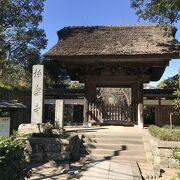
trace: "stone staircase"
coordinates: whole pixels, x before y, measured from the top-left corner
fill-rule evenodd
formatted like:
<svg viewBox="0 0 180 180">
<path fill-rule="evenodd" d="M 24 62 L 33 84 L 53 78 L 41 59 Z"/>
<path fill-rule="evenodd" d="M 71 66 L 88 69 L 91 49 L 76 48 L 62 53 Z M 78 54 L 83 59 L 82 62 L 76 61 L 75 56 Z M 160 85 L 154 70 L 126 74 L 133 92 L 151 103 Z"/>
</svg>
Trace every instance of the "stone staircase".
<svg viewBox="0 0 180 180">
<path fill-rule="evenodd" d="M 146 163 L 148 162 L 147 153 L 147 148 L 144 142 L 143 136 L 139 135 L 132 134 L 126 135 L 127 134 L 120 135 L 116 133 L 117 134 L 98 133 L 94 134 L 84 134 L 82 137 L 82 141 L 80 151 L 81 158 L 87 156 L 92 158 L 93 159 L 107 159 L 120 160 L 120 159 L 133 161 Z"/>
<path fill-rule="evenodd" d="M 110 127 L 104 127 L 101 129 L 88 129 L 83 131 L 79 131 L 78 134 L 82 137 L 81 146 L 79 152 L 82 157 L 88 157 L 82 160 L 89 162 L 90 159 L 96 160 L 99 162 L 103 162 L 107 159 L 114 163 L 119 162 L 123 162 L 127 160 L 138 165 L 138 168 L 143 179 L 145 180 L 152 179 L 156 179 L 165 180 L 170 179 L 177 174 L 177 170 L 167 169 L 169 168 L 163 169 L 157 164 L 153 164 L 153 157 L 148 137 L 146 131 L 130 127 L 118 127 L 114 126 Z"/>
</svg>

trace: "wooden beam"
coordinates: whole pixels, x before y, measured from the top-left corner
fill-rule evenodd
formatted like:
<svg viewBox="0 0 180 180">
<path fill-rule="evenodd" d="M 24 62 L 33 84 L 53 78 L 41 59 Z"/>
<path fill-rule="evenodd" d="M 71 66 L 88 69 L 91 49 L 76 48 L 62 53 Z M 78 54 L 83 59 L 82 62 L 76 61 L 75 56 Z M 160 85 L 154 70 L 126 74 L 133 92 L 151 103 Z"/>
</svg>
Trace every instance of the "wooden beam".
<svg viewBox="0 0 180 180">
<path fill-rule="evenodd" d="M 144 59 L 135 59 L 131 61 L 128 61 L 124 60 L 115 62 L 109 61 L 102 62 L 98 62 L 97 59 L 93 62 L 89 62 L 89 60 L 87 63 L 81 62 L 65 62 L 63 63 L 64 67 L 73 68 L 78 68 L 82 67 L 83 68 L 88 65 L 88 67 L 103 68 L 107 66 L 116 66 L 114 67 L 121 66 L 130 66 L 130 68 L 133 64 L 133 67 L 138 67 L 144 65 L 149 65 L 151 67 L 161 67 L 163 65 L 168 66 L 169 64 L 170 59 L 158 59 L 154 60 L 152 59 L 147 61 Z"/>
<path fill-rule="evenodd" d="M 119 61 L 124 62 L 122 61 L 128 62 L 128 61 L 132 62 L 136 61 L 136 62 L 140 60 L 140 61 L 144 60 L 143 61 L 161 60 L 166 59 L 175 59 L 179 58 L 179 53 L 166 53 L 162 54 L 145 54 L 127 55 L 116 55 L 112 54 L 108 55 L 82 55 L 74 56 L 76 55 L 62 56 L 52 56 L 49 58 L 56 60 L 58 60 L 62 62 L 69 62 L 73 63 L 74 62 L 78 62 L 85 63 L 85 62 L 89 64 L 90 63 L 104 62 L 115 62 Z"/>
<path fill-rule="evenodd" d="M 136 82 L 138 82 L 140 79 L 142 82 L 146 82 L 150 80 L 150 76 L 146 75 L 142 76 L 95 76 L 83 77 L 79 77 L 80 82 L 85 82 L 85 80 L 91 81 L 98 85 L 103 84 L 109 83 L 110 84 L 119 84 L 123 83 L 126 84 L 130 84 Z"/>
</svg>

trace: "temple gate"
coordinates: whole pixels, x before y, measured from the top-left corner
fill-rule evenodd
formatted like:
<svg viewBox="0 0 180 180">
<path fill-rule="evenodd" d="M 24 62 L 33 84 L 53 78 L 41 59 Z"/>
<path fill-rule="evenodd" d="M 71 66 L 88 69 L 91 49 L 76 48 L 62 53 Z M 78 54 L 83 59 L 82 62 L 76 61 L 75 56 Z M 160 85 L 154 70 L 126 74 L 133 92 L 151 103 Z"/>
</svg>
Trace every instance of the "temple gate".
<svg viewBox="0 0 180 180">
<path fill-rule="evenodd" d="M 120 124 L 137 124 L 139 128 L 143 128 L 143 83 L 147 83 L 151 81 L 156 81 L 160 79 L 166 67 L 171 59 L 179 57 L 179 46 L 175 38 L 174 28 L 170 26 L 166 27 L 159 25 L 132 25 L 128 26 L 105 26 L 83 27 L 67 27 L 59 31 L 58 32 L 59 42 L 45 54 L 45 57 L 58 61 L 60 66 L 64 67 L 72 80 L 77 80 L 81 83 L 85 83 L 84 112 L 84 125 L 87 126 L 90 121 L 92 121 L 111 124 L 116 121 Z M 118 104 L 118 116 L 114 106 L 99 106 L 96 102 L 96 87 L 127 87 L 131 88 L 131 105 L 125 109 Z"/>
</svg>

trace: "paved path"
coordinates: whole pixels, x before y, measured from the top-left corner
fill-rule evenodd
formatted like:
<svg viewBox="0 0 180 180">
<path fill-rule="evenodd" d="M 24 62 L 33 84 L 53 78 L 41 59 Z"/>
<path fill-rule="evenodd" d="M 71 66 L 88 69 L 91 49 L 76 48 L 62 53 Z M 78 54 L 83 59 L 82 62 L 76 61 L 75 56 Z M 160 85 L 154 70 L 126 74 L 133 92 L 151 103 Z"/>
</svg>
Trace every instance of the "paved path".
<svg viewBox="0 0 180 180">
<path fill-rule="evenodd" d="M 76 164 L 71 164 L 70 168 L 64 166 L 67 166 L 67 164 L 57 164 L 54 162 L 49 162 L 44 164 L 38 165 L 37 166 L 33 168 L 33 175 L 30 180 L 65 180 L 69 179 L 78 180 L 76 179 L 85 180 L 142 180 L 139 170 L 136 163 L 134 162 L 129 161 L 125 160 L 121 161 L 109 160 L 97 160 L 95 161 L 88 161 L 84 163 L 86 164 L 74 163 Z"/>
<path fill-rule="evenodd" d="M 103 161 L 98 161 L 92 162 L 84 166 L 84 168 L 82 168 L 86 171 L 82 171 L 79 176 L 80 178 L 80 180 L 136 180 L 134 179 L 138 180 L 142 179 L 136 163 L 131 162 L 126 160 L 122 161 L 102 160 Z"/>
</svg>

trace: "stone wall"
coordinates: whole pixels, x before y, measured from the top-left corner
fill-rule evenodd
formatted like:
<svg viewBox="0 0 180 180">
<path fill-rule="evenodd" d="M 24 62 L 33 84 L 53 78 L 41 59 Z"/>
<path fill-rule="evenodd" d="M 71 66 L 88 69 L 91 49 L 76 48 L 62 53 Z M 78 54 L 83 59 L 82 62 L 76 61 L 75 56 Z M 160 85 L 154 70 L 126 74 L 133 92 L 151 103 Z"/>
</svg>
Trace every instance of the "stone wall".
<svg viewBox="0 0 180 180">
<path fill-rule="evenodd" d="M 63 160 L 77 159 L 79 158 L 78 149 L 79 151 L 80 140 L 78 136 L 79 135 L 73 135 L 66 139 L 50 138 L 28 138 L 27 141 L 27 149 L 28 149 L 30 153 L 29 157 L 30 161 L 37 162 L 45 161 L 50 160 L 56 160 L 54 161 Z"/>
<path fill-rule="evenodd" d="M 151 147 L 154 159 L 154 163 L 157 164 L 158 164 L 162 167 L 166 167 L 172 168 L 170 167 L 175 167 L 177 166 L 177 162 L 174 160 L 172 156 L 173 150 L 176 146 L 180 146 L 180 142 L 170 141 L 162 141 L 157 139 L 153 137 L 149 134 L 149 140 Z"/>
</svg>

